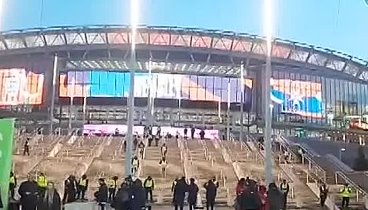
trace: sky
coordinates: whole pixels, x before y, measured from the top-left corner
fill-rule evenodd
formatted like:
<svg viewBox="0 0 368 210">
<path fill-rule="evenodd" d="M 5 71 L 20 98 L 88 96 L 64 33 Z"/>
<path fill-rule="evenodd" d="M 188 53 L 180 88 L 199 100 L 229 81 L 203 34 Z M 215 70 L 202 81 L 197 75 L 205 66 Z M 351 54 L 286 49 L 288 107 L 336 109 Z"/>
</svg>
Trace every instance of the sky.
<svg viewBox="0 0 368 210">
<path fill-rule="evenodd" d="M 291 40 L 337 50 L 363 59 L 368 60 L 368 4 L 363 0 L 274 0 L 274 37 Z M 140 13 L 139 22 L 146 25 L 163 26 L 175 26 L 225 30 L 263 35 L 263 0 L 140 0 Z M 130 0 L 1 0 L 3 5 L 0 23 L 0 31 L 38 27 L 76 25 L 111 24 L 129 24 L 130 8 Z"/>
</svg>

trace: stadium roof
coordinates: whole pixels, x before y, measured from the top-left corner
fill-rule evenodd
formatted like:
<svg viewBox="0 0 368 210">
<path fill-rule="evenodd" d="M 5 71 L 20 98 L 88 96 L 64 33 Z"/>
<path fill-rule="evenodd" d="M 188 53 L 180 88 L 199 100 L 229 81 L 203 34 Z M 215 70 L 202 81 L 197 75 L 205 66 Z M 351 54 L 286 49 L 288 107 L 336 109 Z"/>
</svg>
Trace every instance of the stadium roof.
<svg viewBox="0 0 368 210">
<path fill-rule="evenodd" d="M 248 68 L 262 68 L 265 62 L 266 44 L 264 37 L 242 33 L 237 33 L 229 31 L 209 30 L 195 28 L 163 27 L 139 26 L 136 39 L 137 47 L 137 70 L 148 71 L 148 61 L 152 59 L 153 71 L 190 74 L 219 75 L 233 77 L 239 76 L 241 62 L 249 64 Z M 130 66 L 128 60 L 131 37 L 131 31 L 129 26 L 115 25 L 97 25 L 90 26 L 50 27 L 8 31 L 0 33 L 0 57 L 24 54 L 35 54 L 44 53 L 52 55 L 57 54 L 67 61 L 66 69 L 94 69 L 127 70 Z M 279 39 L 275 39 L 272 51 L 272 59 L 273 65 L 276 69 L 281 68 L 297 70 L 309 69 L 317 71 L 321 74 L 333 74 L 368 81 L 368 62 L 364 60 L 340 52 L 303 43 Z"/>
</svg>

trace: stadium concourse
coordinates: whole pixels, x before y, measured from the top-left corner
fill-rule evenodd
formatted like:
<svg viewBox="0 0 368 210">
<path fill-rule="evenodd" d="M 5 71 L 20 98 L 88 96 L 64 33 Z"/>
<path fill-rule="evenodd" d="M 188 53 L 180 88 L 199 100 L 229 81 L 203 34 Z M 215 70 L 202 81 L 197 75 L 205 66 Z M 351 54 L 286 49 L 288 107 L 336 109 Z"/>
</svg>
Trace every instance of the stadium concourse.
<svg viewBox="0 0 368 210">
<path fill-rule="evenodd" d="M 200 190 L 200 205 L 205 205 L 205 190 L 202 186 L 209 180 L 215 178 L 219 184 L 216 200 L 216 205 L 221 209 L 229 209 L 234 205 L 235 191 L 239 178 L 250 177 L 262 185 L 264 179 L 263 160 L 262 150 L 258 150 L 257 142 L 222 141 L 216 138 L 209 138 L 205 140 L 198 138 L 185 140 L 181 134 L 177 140 L 173 133 L 172 138 L 162 139 L 156 148 L 155 144 L 145 147 L 143 158 L 139 156 L 138 147 L 137 154 L 141 163 L 136 176 L 143 180 L 148 176 L 153 177 L 155 184 L 153 194 L 154 206 L 170 206 L 173 199 L 171 189 L 173 181 L 177 178 L 183 176 L 195 178 Z M 125 175 L 124 170 L 125 159 L 124 144 L 124 137 L 107 135 L 103 136 L 85 135 L 55 135 L 23 134 L 16 137 L 17 146 L 14 151 L 14 171 L 19 181 L 23 181 L 28 174 L 38 175 L 43 172 L 47 179 L 55 183 L 58 190 L 61 194 L 64 189 L 63 182 L 70 174 L 74 175 L 79 179 L 83 174 L 87 175 L 90 184 L 87 193 L 87 198 L 92 201 L 94 197 L 93 193 L 98 189 L 98 178 L 108 179 L 114 176 L 118 176 L 120 184 Z M 290 175 L 285 174 L 275 160 L 275 179 L 279 185 L 281 179 L 286 179 L 290 186 L 288 209 L 312 209 L 317 206 L 317 198 L 305 185 L 293 182 Z M 159 164 L 161 157 L 160 147 L 164 142 L 168 148 L 167 160 L 168 164 L 166 177 L 162 176 Z M 23 145 L 27 135 L 29 139 L 30 156 L 23 156 Z M 185 128 L 171 128 L 179 131 Z M 148 145 L 147 139 L 143 141 Z"/>
</svg>

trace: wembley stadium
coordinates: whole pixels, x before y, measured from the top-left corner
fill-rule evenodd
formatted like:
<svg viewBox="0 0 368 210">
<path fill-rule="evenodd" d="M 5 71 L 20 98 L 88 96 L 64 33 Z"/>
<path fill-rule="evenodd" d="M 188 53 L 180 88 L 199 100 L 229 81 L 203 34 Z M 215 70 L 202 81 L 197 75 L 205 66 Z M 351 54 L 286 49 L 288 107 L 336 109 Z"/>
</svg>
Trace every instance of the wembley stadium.
<svg viewBox="0 0 368 210">
<path fill-rule="evenodd" d="M 147 105 L 152 103 L 152 120 L 163 125 L 194 124 L 220 126 L 230 123 L 234 130 L 238 129 L 242 117 L 243 125 L 248 129 L 256 129 L 263 126 L 263 109 L 262 104 L 264 88 L 263 82 L 266 59 L 266 43 L 264 38 L 254 35 L 229 31 L 211 30 L 193 28 L 140 26 L 137 31 L 136 42 L 136 64 L 132 65 L 129 58 L 132 36 L 130 26 L 113 25 L 52 27 L 8 31 L 0 34 L 0 103 L 2 116 L 16 116 L 21 122 L 56 120 L 59 124 L 66 123 L 76 125 L 86 123 L 94 124 L 124 122 L 127 117 L 127 99 L 131 82 L 129 72 L 130 68 L 135 68 L 136 73 L 134 81 L 135 105 L 135 124 L 143 124 L 146 120 Z M 361 134 L 366 129 L 368 102 L 368 62 L 343 53 L 302 43 L 274 38 L 272 48 L 272 69 L 271 90 L 273 127 L 289 132 L 294 132 L 300 130 L 338 130 Z M 55 59 L 57 63 L 54 69 Z"/>
</svg>

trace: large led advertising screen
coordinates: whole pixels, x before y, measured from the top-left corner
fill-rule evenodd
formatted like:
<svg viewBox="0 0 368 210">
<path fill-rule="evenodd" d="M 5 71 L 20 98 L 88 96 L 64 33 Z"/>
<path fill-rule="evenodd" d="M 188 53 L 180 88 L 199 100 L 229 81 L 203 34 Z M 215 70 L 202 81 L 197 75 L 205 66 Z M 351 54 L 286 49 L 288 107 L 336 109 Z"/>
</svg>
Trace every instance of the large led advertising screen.
<svg viewBox="0 0 368 210">
<path fill-rule="evenodd" d="M 43 74 L 39 74 L 23 69 L 0 69 L 0 105 L 15 105 L 26 104 L 37 105 L 42 103 L 43 92 L 44 76 Z"/>
<path fill-rule="evenodd" d="M 277 109 L 278 109 L 283 113 L 295 114 L 297 115 L 316 118 L 322 118 L 324 115 L 322 97 L 322 87 L 321 83 L 314 82 L 308 81 L 292 80 L 288 79 L 271 79 L 272 92 L 271 97 L 272 100 Z"/>
<path fill-rule="evenodd" d="M 136 73 L 134 84 L 134 91 L 135 97 L 148 97 L 150 83 L 152 88 L 151 93 L 155 98 L 168 99 L 178 99 L 198 101 L 216 101 L 227 102 L 229 97 L 232 103 L 241 102 L 241 83 L 239 78 L 227 78 L 208 76 L 187 75 L 173 74 L 152 74 L 151 80 L 148 73 Z M 129 73 L 120 72 L 98 71 L 70 71 L 60 75 L 60 97 L 128 97 L 130 85 L 130 77 Z M 244 83 L 245 91 L 245 96 L 244 101 L 245 107 L 249 109 L 252 103 L 252 91 L 253 81 L 250 79 L 245 79 Z M 230 91 L 228 91 L 228 84 L 230 84 Z M 230 94 L 228 98 L 228 93 Z"/>
</svg>

